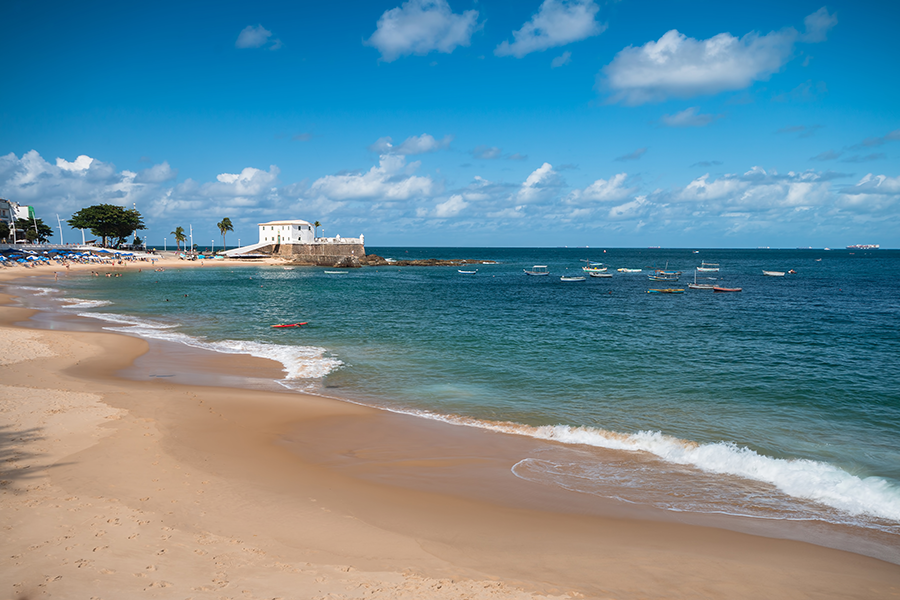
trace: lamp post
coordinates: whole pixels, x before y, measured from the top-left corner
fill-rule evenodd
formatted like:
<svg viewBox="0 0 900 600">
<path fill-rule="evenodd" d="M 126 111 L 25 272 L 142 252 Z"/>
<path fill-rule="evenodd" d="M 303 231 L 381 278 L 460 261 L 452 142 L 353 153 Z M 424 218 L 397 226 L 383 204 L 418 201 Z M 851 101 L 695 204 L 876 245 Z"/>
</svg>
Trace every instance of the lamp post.
<svg viewBox="0 0 900 600">
<path fill-rule="evenodd" d="M 164 252 L 167 251 L 167 238 L 164 237 Z"/>
</svg>

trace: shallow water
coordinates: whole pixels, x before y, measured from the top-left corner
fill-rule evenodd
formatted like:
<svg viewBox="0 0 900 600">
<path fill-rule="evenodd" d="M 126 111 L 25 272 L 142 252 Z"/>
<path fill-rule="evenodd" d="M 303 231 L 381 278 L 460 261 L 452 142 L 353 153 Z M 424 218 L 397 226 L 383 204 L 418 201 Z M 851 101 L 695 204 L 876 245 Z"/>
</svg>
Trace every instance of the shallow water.
<svg viewBox="0 0 900 600">
<path fill-rule="evenodd" d="M 379 267 L 332 275 L 319 268 L 256 267 L 147 270 L 114 278 L 73 275 L 31 291 L 73 313 L 100 319 L 111 329 L 225 353 L 244 353 L 277 360 L 285 366 L 283 385 L 436 419 L 558 441 L 572 448 L 568 456 L 526 457 L 513 469 L 519 477 L 586 493 L 678 511 L 733 514 L 774 519 L 816 519 L 900 535 L 900 398 L 894 380 L 900 366 L 900 251 L 751 250 L 567 249 L 372 249 L 390 258 L 473 258 L 499 262 L 479 265 L 476 275 L 464 275 L 449 267 Z M 721 272 L 697 274 L 743 292 L 723 294 L 686 288 L 701 260 L 720 263 Z M 608 263 L 614 278 L 561 283 L 559 275 L 579 273 L 583 258 Z M 666 267 L 684 271 L 677 285 L 685 294 L 647 294 L 649 288 L 677 286 L 647 280 L 647 270 Z M 622 461 L 598 461 L 591 447 L 625 450 Z M 522 272 L 536 263 L 550 266 L 550 277 L 527 277 Z M 272 329 L 270 324 L 309 321 L 304 328 Z M 762 270 L 798 271 L 785 277 L 763 277 Z M 640 273 L 618 273 L 620 267 L 645 269 Z"/>
</svg>

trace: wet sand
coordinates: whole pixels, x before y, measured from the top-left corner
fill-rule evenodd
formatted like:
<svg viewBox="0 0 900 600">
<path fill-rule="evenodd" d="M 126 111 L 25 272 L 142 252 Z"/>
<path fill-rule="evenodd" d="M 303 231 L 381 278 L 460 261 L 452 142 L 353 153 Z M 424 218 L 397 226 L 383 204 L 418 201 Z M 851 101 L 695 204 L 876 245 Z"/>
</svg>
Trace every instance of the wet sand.
<svg viewBox="0 0 900 600">
<path fill-rule="evenodd" d="M 679 516 L 548 489 L 514 477 L 512 465 L 544 442 L 438 423 L 296 392 L 231 387 L 215 373 L 237 378 L 278 371 L 278 365 L 252 357 L 207 355 L 164 357 L 166 347 L 123 335 L 86 331 L 51 331 L 21 328 L 32 312 L 9 305 L 0 307 L 0 454 L 0 519 L 4 551 L 0 557 L 0 593 L 11 598 L 39 597 L 282 598 L 883 598 L 900 597 L 900 565 L 812 544 L 681 522 Z M 185 375 L 162 378 L 175 366 Z"/>
</svg>

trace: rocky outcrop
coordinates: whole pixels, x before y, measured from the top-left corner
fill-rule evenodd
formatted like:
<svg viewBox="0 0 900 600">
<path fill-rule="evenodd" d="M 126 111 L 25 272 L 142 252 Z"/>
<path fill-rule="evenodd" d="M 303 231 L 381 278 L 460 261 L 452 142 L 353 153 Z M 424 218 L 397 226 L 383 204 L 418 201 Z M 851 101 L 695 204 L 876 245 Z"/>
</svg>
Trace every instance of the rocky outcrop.
<svg viewBox="0 0 900 600">
<path fill-rule="evenodd" d="M 496 264 L 496 261 L 488 261 L 472 259 L 430 259 L 408 260 L 396 260 L 390 261 L 380 256 L 373 254 L 365 256 L 360 262 L 363 266 L 445 266 L 458 266 L 474 264 Z"/>
</svg>

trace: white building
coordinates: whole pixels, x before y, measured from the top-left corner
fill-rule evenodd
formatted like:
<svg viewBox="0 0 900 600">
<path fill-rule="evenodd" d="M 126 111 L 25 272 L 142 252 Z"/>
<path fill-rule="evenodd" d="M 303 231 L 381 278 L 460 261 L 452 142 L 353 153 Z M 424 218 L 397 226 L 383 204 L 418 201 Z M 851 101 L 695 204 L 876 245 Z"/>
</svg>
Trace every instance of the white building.
<svg viewBox="0 0 900 600">
<path fill-rule="evenodd" d="M 332 238 L 316 238 L 313 224 L 302 220 L 281 220 L 258 224 L 259 230 L 259 244 L 364 244 L 364 236 L 362 235 L 358 238 L 343 238 L 339 235 Z"/>
<path fill-rule="evenodd" d="M 283 220 L 257 224 L 259 227 L 259 242 L 262 244 L 310 244 L 315 242 L 315 232 L 312 224 L 306 221 L 300 220 Z"/>
</svg>

